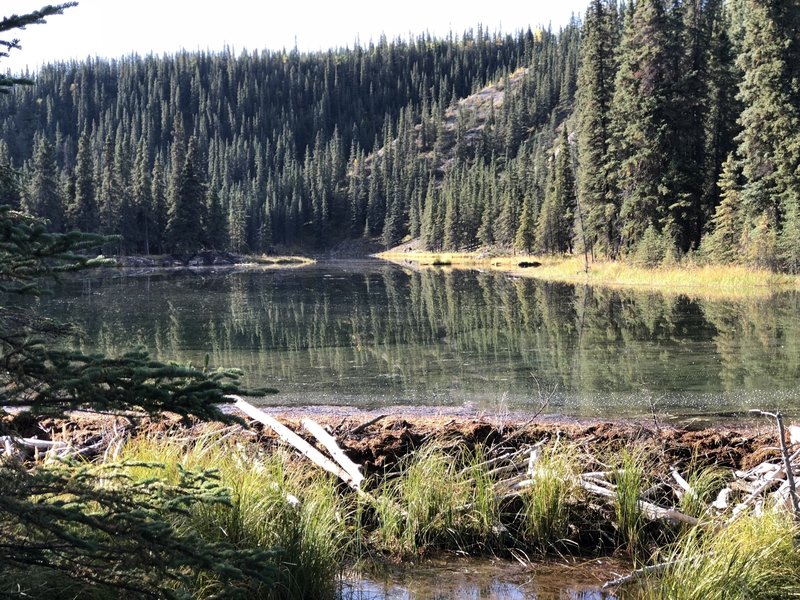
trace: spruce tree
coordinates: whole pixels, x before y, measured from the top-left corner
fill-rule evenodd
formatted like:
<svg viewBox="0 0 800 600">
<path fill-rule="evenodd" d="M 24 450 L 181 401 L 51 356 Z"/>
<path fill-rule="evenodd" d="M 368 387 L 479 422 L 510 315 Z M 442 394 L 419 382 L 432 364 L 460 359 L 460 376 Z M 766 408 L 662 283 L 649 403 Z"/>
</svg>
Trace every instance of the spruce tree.
<svg viewBox="0 0 800 600">
<path fill-rule="evenodd" d="M 69 208 L 69 220 L 71 227 L 87 232 L 97 232 L 99 224 L 94 175 L 94 163 L 89 135 L 87 131 L 79 138 L 75 169 L 75 195 Z"/>
<path fill-rule="evenodd" d="M 739 95 L 744 107 L 739 120 L 743 130 L 738 139 L 744 177 L 743 197 L 758 227 L 760 240 L 775 235 L 779 237 L 781 258 L 785 268 L 797 271 L 800 252 L 800 238 L 796 235 L 798 228 L 797 200 L 800 195 L 800 73 L 800 13 L 794 0 L 748 0 L 742 53 L 739 58 L 739 64 L 744 73 Z M 769 257 L 764 257 L 765 262 L 772 262 Z"/>
<path fill-rule="evenodd" d="M 744 219 L 741 189 L 739 178 L 739 167 L 731 153 L 723 166 L 723 170 L 718 184 L 720 191 L 721 200 L 710 222 L 711 231 L 703 239 L 702 250 L 704 255 L 714 262 L 729 264 L 739 262 L 742 254 L 741 244 L 744 231 Z"/>
<path fill-rule="evenodd" d="M 515 250 L 526 253 L 531 253 L 534 247 L 536 236 L 536 216 L 533 209 L 531 196 L 527 194 L 524 198 L 518 226 L 514 241 L 514 246 Z"/>
<path fill-rule="evenodd" d="M 577 102 L 576 110 L 578 122 L 578 193 L 585 220 L 584 224 L 587 250 L 593 255 L 615 256 L 618 243 L 619 209 L 611 185 L 612 179 L 610 149 L 612 110 L 616 64 L 615 54 L 618 41 L 617 28 L 611 6 L 607 0 L 593 0 L 588 8 L 583 33 L 580 68 L 578 75 Z"/>
<path fill-rule="evenodd" d="M 32 166 L 32 175 L 23 199 L 23 206 L 31 214 L 46 219 L 49 223 L 48 227 L 51 231 L 58 232 L 64 230 L 64 214 L 58 175 L 54 158 L 52 144 L 41 136 L 35 144 Z"/>
<path fill-rule="evenodd" d="M 668 141 L 671 126 L 667 119 L 667 104 L 671 99 L 668 92 L 669 87 L 675 84 L 674 57 L 669 56 L 670 36 L 675 35 L 663 0 L 641 0 L 628 16 L 620 50 L 620 63 L 615 83 L 615 94 L 612 106 L 613 120 L 613 145 L 615 177 L 620 200 L 620 214 L 623 224 L 621 235 L 622 242 L 627 249 L 634 248 L 650 225 L 660 228 L 667 215 L 666 206 L 673 200 Z"/>
<path fill-rule="evenodd" d="M 205 217 L 205 186 L 202 180 L 198 143 L 197 137 L 191 136 L 177 183 L 177 189 L 174 193 L 173 203 L 170 207 L 167 225 L 167 234 L 169 245 L 176 253 L 188 253 L 199 250 Z M 244 233 L 246 245 L 246 228 Z"/>
<path fill-rule="evenodd" d="M 185 586 L 193 578 L 210 575 L 222 583 L 253 588 L 275 582 L 267 553 L 242 551 L 229 544 L 212 543 L 175 525 L 191 510 L 212 510 L 228 501 L 228 495 L 208 473 L 186 472 L 175 485 L 160 481 L 133 482 L 126 465 L 93 466 L 84 462 L 47 461 L 32 465 L 10 459 L 0 461 L 0 529 L 4 534 L 0 553 L 0 594 L 49 597 L 69 589 L 70 596 L 88 594 L 178 598 L 190 593 Z M 3 420 L 0 427 L 12 446 L 31 416 L 60 416 L 75 409 L 113 413 L 156 415 L 167 409 L 186 418 L 191 416 L 231 421 L 218 407 L 236 386 L 225 382 L 233 373 L 211 375 L 195 369 L 159 363 L 140 351 L 114 358 L 58 349 L 52 338 L 64 329 L 17 303 L 0 306 L 0 407 L 21 412 L 21 418 Z M 41 279 L 107 262 L 89 259 L 88 254 L 106 240 L 93 234 L 48 232 L 44 221 L 12 209 L 0 201 L 0 292 L 8 297 L 41 294 Z M 0 20 L 0 32 L 32 24 L 69 6 L 63 5 Z M 15 185 L 14 174 L 7 168 L 0 168 L 1 190 Z M 33 586 L 56 580 L 60 587 L 41 591 Z M 6 75 L 0 84 L 6 88 L 21 80 Z"/>
</svg>

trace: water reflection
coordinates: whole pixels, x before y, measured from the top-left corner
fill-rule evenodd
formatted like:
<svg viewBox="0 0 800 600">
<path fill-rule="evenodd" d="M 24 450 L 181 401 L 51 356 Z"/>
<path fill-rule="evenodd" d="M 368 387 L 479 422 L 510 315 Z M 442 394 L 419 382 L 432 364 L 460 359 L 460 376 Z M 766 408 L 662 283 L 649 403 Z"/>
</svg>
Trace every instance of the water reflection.
<svg viewBox="0 0 800 600">
<path fill-rule="evenodd" d="M 613 600 L 615 595 L 601 591 L 601 584 L 609 575 L 609 566 L 595 565 L 578 567 L 567 565 L 540 566 L 536 568 L 507 562 L 475 559 L 463 559 L 439 564 L 414 566 L 380 577 L 371 577 L 345 582 L 341 596 L 342 600 Z"/>
<path fill-rule="evenodd" d="M 537 407 L 542 395 L 554 390 L 549 409 L 572 414 L 621 414 L 715 412 L 761 407 L 793 411 L 797 406 L 795 390 L 800 372 L 800 294 L 785 293 L 762 299 L 720 302 L 547 283 L 481 272 L 408 272 L 386 263 L 331 263 L 290 271 L 84 279 L 67 283 L 52 297 L 38 300 L 46 314 L 78 323 L 84 334 L 69 341 L 80 349 L 116 353 L 137 345 L 163 358 L 200 363 L 207 352 L 213 364 L 242 367 L 251 385 L 277 386 L 281 403 L 464 405 L 491 411 Z"/>
</svg>

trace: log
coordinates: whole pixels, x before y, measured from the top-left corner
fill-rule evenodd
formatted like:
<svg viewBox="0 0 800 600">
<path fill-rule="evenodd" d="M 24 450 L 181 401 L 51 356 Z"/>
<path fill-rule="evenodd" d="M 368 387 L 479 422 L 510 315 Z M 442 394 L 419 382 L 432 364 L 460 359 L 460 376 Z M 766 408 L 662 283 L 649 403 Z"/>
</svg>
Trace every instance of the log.
<svg viewBox="0 0 800 600">
<path fill-rule="evenodd" d="M 640 499 L 638 502 L 644 516 L 652 520 L 657 520 L 662 519 L 674 522 L 682 522 L 694 526 L 700 524 L 698 519 L 682 513 L 673 509 L 666 509 Z M 602 496 L 612 498 L 616 498 L 616 492 L 584 480 L 579 478 L 580 485 L 587 491 Z"/>
<path fill-rule="evenodd" d="M 336 463 L 325 456 L 318 450 L 276 419 L 237 396 L 228 396 L 235 400 L 235 407 L 251 418 L 269 427 L 284 441 L 321 468 L 335 475 L 354 489 L 360 490 L 360 486 L 355 483 L 350 475 Z"/>
<path fill-rule="evenodd" d="M 605 590 L 613 587 L 617 587 L 637 580 L 644 576 L 661 572 L 676 563 L 668 562 L 667 562 L 646 566 L 632 571 L 629 575 L 618 577 L 612 580 L 607 581 L 602 585 L 601 589 Z"/>
<path fill-rule="evenodd" d="M 335 440 L 321 425 L 310 419 L 302 419 L 302 426 L 310 433 L 326 448 L 333 458 L 351 478 L 353 486 L 360 488 L 365 476 L 360 472 L 360 466 L 353 462 L 345 453 Z"/>
<path fill-rule="evenodd" d="M 370 426 L 387 417 L 389 415 L 381 414 L 359 425 L 349 432 L 349 435 L 355 435 L 365 430 Z"/>
<path fill-rule="evenodd" d="M 751 412 L 755 412 L 764 416 L 773 417 L 776 421 L 780 448 L 783 461 L 784 469 L 789 488 L 789 492 L 794 514 L 796 520 L 800 520 L 800 500 L 798 497 L 793 472 L 792 457 L 790 457 L 785 437 L 785 428 L 781 412 L 773 413 L 757 410 Z"/>
</svg>

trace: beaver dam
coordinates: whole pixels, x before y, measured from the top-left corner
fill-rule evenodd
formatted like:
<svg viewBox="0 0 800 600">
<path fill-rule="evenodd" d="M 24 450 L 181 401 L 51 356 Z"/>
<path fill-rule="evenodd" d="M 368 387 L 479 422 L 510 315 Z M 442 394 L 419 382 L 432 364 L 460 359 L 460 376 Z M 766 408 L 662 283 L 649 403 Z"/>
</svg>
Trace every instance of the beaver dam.
<svg viewBox="0 0 800 600">
<path fill-rule="evenodd" d="M 446 580 L 430 565 L 463 565 L 464 557 L 485 557 L 515 577 L 544 571 L 562 578 L 560 591 L 519 592 L 531 588 L 475 585 L 467 590 L 472 597 L 663 598 L 783 598 L 800 593 L 797 506 L 794 478 L 799 473 L 800 441 L 796 427 L 786 426 L 781 444 L 776 420 L 769 414 L 750 427 L 691 430 L 645 422 L 561 421 L 547 418 L 505 423 L 497 419 L 345 414 L 270 414 L 239 399 L 236 405 L 247 418 L 245 424 L 188 426 L 169 420 L 158 422 L 92 417 L 27 423 L 28 438 L 4 438 L 5 454 L 43 465 L 77 454 L 96 463 L 121 465 L 130 481 L 175 480 L 190 471 L 210 473 L 230 493 L 227 502 L 212 509 L 186 511 L 181 526 L 240 547 L 270 548 L 278 584 L 246 592 L 245 597 L 282 598 L 333 598 L 444 597 L 413 593 L 391 596 L 386 589 L 396 589 L 398 567 L 446 587 Z M 209 597 L 221 592 L 210 579 L 189 592 L 195 597 Z"/>
</svg>

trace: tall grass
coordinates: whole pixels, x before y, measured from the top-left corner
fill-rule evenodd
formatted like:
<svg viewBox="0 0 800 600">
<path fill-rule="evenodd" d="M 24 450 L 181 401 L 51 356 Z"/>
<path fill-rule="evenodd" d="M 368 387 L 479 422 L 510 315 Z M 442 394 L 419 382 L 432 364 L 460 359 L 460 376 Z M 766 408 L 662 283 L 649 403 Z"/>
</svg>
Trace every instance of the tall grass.
<svg viewBox="0 0 800 600">
<path fill-rule="evenodd" d="M 728 527 L 716 530 L 694 528 L 686 533 L 666 560 L 671 565 L 664 573 L 648 579 L 635 595 L 643 600 L 720 600 L 747 599 L 776 600 L 800 596 L 800 548 L 797 541 L 800 529 L 789 513 L 768 512 L 761 516 L 748 515 L 739 519 Z"/>
<path fill-rule="evenodd" d="M 379 489 L 376 511 L 377 529 L 375 536 L 382 548 L 400 555 L 418 555 L 433 547 L 441 549 L 464 549 L 476 546 L 491 546 L 499 530 L 499 505 L 495 495 L 493 481 L 483 464 L 483 453 L 480 449 L 473 452 L 461 447 L 446 451 L 440 444 L 432 443 L 424 446 L 408 458 L 402 461 L 395 476 L 386 479 Z"/>
<path fill-rule="evenodd" d="M 474 252 L 427 253 L 423 252 L 388 252 L 377 255 L 383 259 L 405 263 L 412 260 L 422 266 L 438 263 L 451 265 L 455 268 L 485 268 L 512 273 L 517 276 L 572 283 L 583 283 L 613 288 L 630 287 L 645 287 L 669 294 L 684 294 L 707 299 L 766 297 L 776 289 L 800 289 L 800 276 L 734 265 L 698 264 L 687 259 L 677 264 L 648 268 L 621 261 L 591 261 L 587 272 L 583 256 L 562 257 L 542 256 L 533 257 L 522 255 L 489 257 L 485 254 Z M 519 263 L 536 261 L 542 264 L 537 268 L 520 269 Z"/>
<path fill-rule="evenodd" d="M 721 469 L 713 467 L 708 468 L 693 470 L 687 479 L 691 492 L 684 493 L 679 502 L 679 510 L 684 513 L 700 519 L 708 510 L 711 503 L 725 484 L 729 476 Z"/>
<path fill-rule="evenodd" d="M 188 515 L 183 525 L 210 540 L 226 541 L 239 547 L 274 549 L 274 561 L 283 577 L 279 585 L 247 592 L 249 597 L 274 599 L 315 598 L 323 599 L 335 597 L 339 575 L 348 539 L 346 516 L 347 508 L 336 492 L 335 482 L 317 471 L 294 462 L 288 454 L 281 452 L 265 454 L 254 445 L 248 449 L 218 444 L 214 436 L 191 442 L 150 438 L 140 438 L 130 443 L 123 453 L 123 459 L 145 463 L 162 463 L 164 470 L 141 466 L 133 469 L 132 474 L 137 478 L 158 477 L 172 478 L 178 476 L 179 469 L 215 469 L 222 484 L 230 489 L 230 505 L 205 507 Z M 200 596 L 219 592 L 214 582 L 202 579 L 197 582 Z"/>
<path fill-rule="evenodd" d="M 641 457 L 627 449 L 623 449 L 621 456 L 620 464 L 615 476 L 616 491 L 615 504 L 615 511 L 619 538 L 618 543 L 625 546 L 631 554 L 635 554 L 640 547 L 643 524 L 643 516 L 640 501 L 644 480 L 644 469 Z"/>
<path fill-rule="evenodd" d="M 571 513 L 570 507 L 580 489 L 577 483 L 578 467 L 576 454 L 574 448 L 567 448 L 561 443 L 542 452 L 531 474 L 532 484 L 522 497 L 523 503 L 522 528 L 523 538 L 543 552 L 568 538 Z"/>
</svg>

